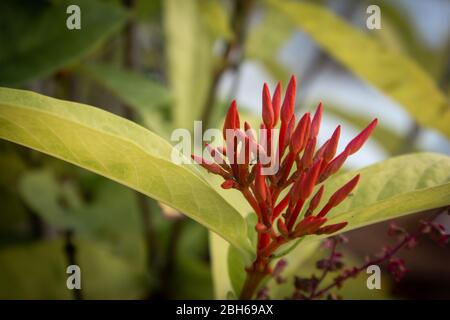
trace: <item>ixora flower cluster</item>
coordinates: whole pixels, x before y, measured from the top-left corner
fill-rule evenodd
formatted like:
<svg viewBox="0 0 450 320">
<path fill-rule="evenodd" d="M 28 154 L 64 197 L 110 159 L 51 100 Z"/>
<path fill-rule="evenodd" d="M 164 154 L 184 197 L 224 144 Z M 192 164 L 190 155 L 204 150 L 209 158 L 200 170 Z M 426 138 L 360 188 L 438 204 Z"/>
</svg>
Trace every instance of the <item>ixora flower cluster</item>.
<svg viewBox="0 0 450 320">
<path fill-rule="evenodd" d="M 376 118 L 347 145 L 344 151 L 336 155 L 341 126 L 336 128 L 331 137 L 321 147 L 317 149 L 317 138 L 322 116 L 322 103 L 318 106 L 312 118 L 309 112 L 304 114 L 297 123 L 294 113 L 296 90 L 296 78 L 292 76 L 288 85 L 283 102 L 281 104 L 281 86 L 278 82 L 272 97 L 265 83 L 262 93 L 262 122 L 259 132 L 265 132 L 265 136 L 257 141 L 248 122 L 244 123 L 244 133 L 241 129 L 239 115 L 235 101 L 231 104 L 224 123 L 223 134 L 226 144 L 222 147 L 214 148 L 209 145 L 206 146 L 214 162 L 192 155 L 193 159 L 210 172 L 221 176 L 226 180 L 221 186 L 226 189 L 233 188 L 240 191 L 256 213 L 258 221 L 255 227 L 258 234 L 257 255 L 253 264 L 246 269 L 248 275 L 241 298 L 250 298 L 263 278 L 271 272 L 269 263 L 274 252 L 282 245 L 292 240 L 309 235 L 331 234 L 343 229 L 348 223 L 344 221 L 336 224 L 326 225 L 328 212 L 343 201 L 357 185 L 359 178 L 358 174 L 333 194 L 322 208 L 318 209 L 324 190 L 324 185 L 318 186 L 341 168 L 345 160 L 360 149 L 378 123 Z M 272 161 L 276 161 L 278 170 L 272 174 L 263 174 L 264 167 L 274 167 Z M 262 161 L 261 153 L 267 155 L 270 162 Z M 279 121 L 281 122 L 277 136 L 273 133 Z M 251 146 L 256 146 L 257 151 L 252 158 Z M 238 157 L 245 160 L 238 162 Z"/>
</svg>

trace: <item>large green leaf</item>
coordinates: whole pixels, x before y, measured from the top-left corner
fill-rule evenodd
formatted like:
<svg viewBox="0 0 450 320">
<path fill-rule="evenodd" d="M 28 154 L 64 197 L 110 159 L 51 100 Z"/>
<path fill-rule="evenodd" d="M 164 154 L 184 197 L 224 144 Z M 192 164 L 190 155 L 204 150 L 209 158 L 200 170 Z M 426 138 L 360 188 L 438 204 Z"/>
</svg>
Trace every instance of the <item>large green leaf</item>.
<svg viewBox="0 0 450 320">
<path fill-rule="evenodd" d="M 329 224 L 345 221 L 349 222 L 348 226 L 340 232 L 344 232 L 378 222 L 417 212 L 449 205 L 450 201 L 450 157 L 438 154 L 424 153 L 417 153 L 393 158 L 354 172 L 347 172 L 326 181 L 323 199 L 319 207 L 323 206 L 331 194 L 352 178 L 357 173 L 361 173 L 361 181 L 351 196 L 329 213 L 330 220 Z M 223 297 L 232 287 L 235 293 L 239 291 L 245 278 L 244 267 L 246 263 L 235 249 L 229 248 L 227 253 L 228 244 L 214 238 L 212 243 L 218 252 L 213 255 L 213 271 L 217 273 L 227 271 L 230 277 L 229 281 L 221 280 L 218 273 L 214 278 L 216 286 L 216 296 Z M 278 255 L 282 255 L 289 263 L 287 273 L 293 273 L 292 267 L 297 268 L 301 266 L 318 245 L 318 240 L 326 236 L 308 236 L 297 241 L 295 245 L 289 244 L 279 250 Z M 250 226 L 247 234 L 252 235 Z M 220 265 L 225 261 L 227 261 L 227 266 Z"/>
<path fill-rule="evenodd" d="M 245 54 L 247 58 L 254 59 L 262 62 L 264 68 L 268 70 L 275 79 L 284 82 L 288 80 L 289 76 L 287 69 L 279 62 L 278 56 L 282 47 L 287 41 L 293 32 L 294 31 L 292 23 L 284 17 L 283 13 L 273 10 L 266 10 L 263 17 L 259 23 L 250 29 L 245 46 Z"/>
<path fill-rule="evenodd" d="M 35 149 L 102 175 L 141 192 L 173 207 L 220 235 L 243 252 L 251 252 L 246 236 L 246 224 L 240 214 L 188 165 L 177 165 L 171 159 L 171 153 L 175 151 L 167 142 L 156 135 L 134 123 L 99 109 L 76 103 L 51 98 L 27 91 L 4 88 L 0 88 L 0 137 L 7 140 Z"/>
<path fill-rule="evenodd" d="M 209 89 L 211 80 L 213 63 L 212 48 L 212 40 L 207 28 L 207 24 L 202 15 L 206 13 L 201 10 L 200 0 L 183 1 L 171 0 L 164 1 L 164 22 L 166 37 L 166 42 L 168 66 L 168 74 L 174 97 L 174 122 L 176 126 L 190 128 L 193 126 L 193 121 L 201 118 L 202 112 Z"/>
<path fill-rule="evenodd" d="M 371 137 L 386 150 L 389 154 L 393 155 L 397 153 L 401 148 L 405 140 L 406 139 L 388 127 L 378 124 L 376 129 L 373 133 Z M 344 111 L 343 109 L 328 103 L 325 103 L 324 106 L 325 113 L 327 113 L 338 117 L 352 125 L 355 129 L 360 130 L 364 129 L 367 125 L 372 119 L 366 116 L 354 113 L 350 111 Z"/>
<path fill-rule="evenodd" d="M 273 6 L 282 12 L 318 44 L 337 60 L 359 77 L 373 85 L 383 93 L 401 104 L 420 124 L 437 129 L 450 138 L 450 110 L 447 99 L 439 90 L 431 78 L 410 58 L 390 49 L 368 35 L 361 32 L 344 21 L 322 6 L 310 3 L 301 3 L 289 1 L 269 1 Z"/>
<path fill-rule="evenodd" d="M 75 61 L 99 46 L 101 42 L 120 28 L 126 20 L 126 13 L 119 7 L 110 3 L 99 1 L 78 0 L 74 1 L 68 0 L 45 2 L 41 1 L 37 2 L 8 0 L 0 2 L 0 43 L 2 43 L 2 49 L 0 53 L 0 84 L 21 85 L 26 81 L 37 77 L 47 75 Z M 67 6 L 77 4 L 81 10 L 81 30 L 69 30 L 66 26 L 66 20 L 69 16 L 66 12 Z"/>
<path fill-rule="evenodd" d="M 87 64 L 79 67 L 81 73 L 93 79 L 99 84 L 111 92 L 123 102 L 137 111 L 146 127 L 159 134 L 167 134 L 166 129 L 163 125 L 168 123 L 163 118 L 163 111 L 170 101 L 170 96 L 168 90 L 161 85 L 136 72 L 105 64 Z"/>
<path fill-rule="evenodd" d="M 323 206 L 332 194 L 358 173 L 362 175 L 359 183 L 352 195 L 328 213 L 329 224 L 345 221 L 349 224 L 339 232 L 345 232 L 357 228 L 409 214 L 450 205 L 450 157 L 444 155 L 429 153 L 416 153 L 391 158 L 389 159 L 359 170 L 344 173 L 325 181 L 325 190 L 319 207 Z M 303 243 L 309 243 L 325 236 L 308 236 L 304 238 Z M 282 248 L 279 255 L 286 253 Z"/>
</svg>

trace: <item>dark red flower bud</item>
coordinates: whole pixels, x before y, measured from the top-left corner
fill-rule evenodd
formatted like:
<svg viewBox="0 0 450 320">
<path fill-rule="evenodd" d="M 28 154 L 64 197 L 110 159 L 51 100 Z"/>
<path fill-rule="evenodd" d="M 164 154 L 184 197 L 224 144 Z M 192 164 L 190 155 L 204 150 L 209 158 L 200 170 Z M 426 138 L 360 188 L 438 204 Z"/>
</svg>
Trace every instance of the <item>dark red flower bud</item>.
<svg viewBox="0 0 450 320">
<path fill-rule="evenodd" d="M 258 222 L 255 227 L 255 230 L 259 233 L 267 233 L 269 231 L 267 227 L 263 223 L 259 222 Z"/>
<path fill-rule="evenodd" d="M 284 219 L 278 219 L 277 222 L 277 226 L 279 231 L 284 237 L 288 237 L 289 236 L 289 232 L 283 220 Z"/>
<path fill-rule="evenodd" d="M 347 145 L 346 149 L 348 150 L 348 154 L 351 155 L 358 151 L 366 141 L 376 126 L 378 121 L 379 120 L 375 119 L 363 130 Z"/>
<path fill-rule="evenodd" d="M 275 207 L 273 213 L 273 219 L 277 218 L 281 212 L 285 209 L 289 202 L 290 198 L 289 192 Z"/>
<path fill-rule="evenodd" d="M 312 214 L 319 204 L 324 190 L 324 186 L 322 185 L 310 201 L 309 206 L 305 214 L 305 217 L 309 216 Z"/>
<path fill-rule="evenodd" d="M 305 200 L 311 195 L 314 189 L 321 167 L 322 163 L 322 159 L 318 159 L 314 164 L 305 176 L 300 193 L 300 199 Z"/>
<path fill-rule="evenodd" d="M 340 124 L 335 130 L 326 147 L 323 154 L 323 157 L 326 163 L 330 162 L 332 160 L 336 153 L 337 148 L 340 135 Z"/>
<path fill-rule="evenodd" d="M 236 182 L 230 179 L 229 180 L 225 180 L 221 185 L 222 188 L 225 189 L 230 189 L 237 186 Z"/>
<path fill-rule="evenodd" d="M 359 180 L 360 176 L 359 174 L 358 174 L 351 180 L 342 187 L 335 192 L 330 198 L 328 202 L 318 215 L 320 217 L 322 217 L 326 215 L 331 209 L 341 203 L 351 192 L 356 186 Z"/>
<path fill-rule="evenodd" d="M 296 80 L 295 76 L 291 76 L 291 78 L 289 82 L 281 108 L 281 112 L 280 117 L 281 117 L 281 121 L 287 124 L 291 119 L 294 113 L 295 106 L 296 88 Z"/>
<path fill-rule="evenodd" d="M 281 84 L 279 81 L 275 89 L 272 100 L 272 105 L 274 116 L 274 121 L 273 126 L 276 126 L 278 122 L 280 116 L 281 98 Z"/>
<path fill-rule="evenodd" d="M 291 119 L 287 127 L 286 132 L 284 137 L 284 141 L 283 146 L 288 146 L 290 142 L 292 135 L 294 131 L 296 119 L 295 115 L 292 115 Z"/>
<path fill-rule="evenodd" d="M 302 190 L 305 178 L 305 173 L 301 173 L 301 174 L 295 181 L 293 186 L 291 190 L 291 194 L 290 201 L 291 206 L 295 205 L 300 199 L 301 195 L 301 190 Z"/>
<path fill-rule="evenodd" d="M 335 224 L 325 226 L 318 229 L 315 234 L 318 235 L 327 234 L 331 234 L 336 232 L 344 228 L 348 223 L 349 222 L 343 222 Z"/>
<path fill-rule="evenodd" d="M 266 83 L 264 83 L 262 95 L 262 115 L 263 121 L 266 126 L 267 129 L 271 129 L 273 127 L 274 121 L 274 111 L 272 105 L 271 97 L 270 94 L 269 89 Z"/>
<path fill-rule="evenodd" d="M 227 113 L 224 124 L 223 129 L 223 136 L 225 140 L 226 138 L 226 130 L 233 130 L 238 129 L 240 128 L 240 124 L 239 115 L 237 109 L 237 105 L 235 100 L 233 100 Z"/>
<path fill-rule="evenodd" d="M 327 220 L 327 219 L 322 217 L 308 216 L 310 217 L 306 217 L 297 224 L 293 233 L 295 237 L 299 237 L 310 234 L 314 234 Z"/>
<path fill-rule="evenodd" d="M 256 164 L 255 186 L 255 195 L 258 201 L 258 202 L 263 203 L 266 201 L 267 196 L 265 176 L 262 175 L 262 165 L 259 163 Z"/>
<path fill-rule="evenodd" d="M 317 108 L 311 123 L 310 136 L 310 138 L 316 138 L 318 134 L 319 131 L 322 118 L 322 114 L 323 110 L 322 106 L 322 102 L 320 102 Z"/>
<path fill-rule="evenodd" d="M 302 151 L 306 144 L 309 135 L 310 121 L 310 114 L 306 113 L 300 120 L 298 123 L 296 128 L 292 135 L 291 139 L 290 140 L 290 149 L 291 153 L 296 154 L 297 154 L 301 151 Z"/>
</svg>

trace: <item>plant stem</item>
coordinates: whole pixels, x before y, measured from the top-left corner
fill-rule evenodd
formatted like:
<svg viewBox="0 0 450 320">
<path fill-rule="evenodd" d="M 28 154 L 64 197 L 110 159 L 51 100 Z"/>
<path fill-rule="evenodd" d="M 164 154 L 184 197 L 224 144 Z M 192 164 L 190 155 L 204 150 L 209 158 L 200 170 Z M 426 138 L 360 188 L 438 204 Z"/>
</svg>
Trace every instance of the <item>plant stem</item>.
<svg viewBox="0 0 450 320">
<path fill-rule="evenodd" d="M 234 36 L 232 40 L 227 42 L 222 57 L 222 63 L 213 71 L 212 80 L 203 109 L 203 113 L 201 118 L 203 122 L 203 127 L 207 127 L 210 120 L 218 84 L 224 72 L 229 68 L 238 69 L 241 60 L 242 52 L 240 54 L 239 59 L 235 59 L 238 61 L 232 61 L 232 52 L 238 50 L 242 50 L 245 39 L 246 31 L 247 17 L 252 7 L 253 0 L 247 0 L 243 1 L 239 0 L 235 0 L 233 4 L 234 5 L 231 24 Z"/>
<path fill-rule="evenodd" d="M 244 300 L 248 300 L 252 299 L 253 296 L 262 281 L 267 275 L 268 274 L 264 272 L 252 271 L 247 271 L 247 276 L 243 287 L 240 295 L 239 299 Z"/>
<path fill-rule="evenodd" d="M 64 249 L 68 264 L 71 265 L 77 265 L 76 258 L 76 248 L 73 241 L 73 231 L 69 230 L 65 232 L 65 244 Z M 83 298 L 81 291 L 81 290 L 77 289 L 73 289 L 72 292 L 73 292 L 73 296 L 75 300 L 82 300 Z"/>
<path fill-rule="evenodd" d="M 267 276 L 271 274 L 271 270 L 269 265 L 273 254 L 280 246 L 286 242 L 286 239 L 280 236 L 271 241 L 269 245 L 262 250 L 258 250 L 258 255 L 252 266 L 246 269 L 247 274 L 245 282 L 240 294 L 240 299 L 246 300 L 251 299 L 254 295 L 260 284 L 264 279 Z"/>
<path fill-rule="evenodd" d="M 344 281 L 359 274 L 361 271 L 366 270 L 368 266 L 373 265 L 378 265 L 391 258 L 400 250 L 410 241 L 415 238 L 417 238 L 420 234 L 422 229 L 418 229 L 420 230 L 412 234 L 408 234 L 393 248 L 389 250 L 382 256 L 376 259 L 368 261 L 361 266 L 356 268 L 342 276 L 337 278 L 330 284 L 319 291 L 318 292 L 314 292 L 310 295 L 309 299 L 314 299 L 322 297 L 326 293 L 332 289 L 339 286 Z M 317 287 L 320 283 L 318 281 Z"/>
</svg>

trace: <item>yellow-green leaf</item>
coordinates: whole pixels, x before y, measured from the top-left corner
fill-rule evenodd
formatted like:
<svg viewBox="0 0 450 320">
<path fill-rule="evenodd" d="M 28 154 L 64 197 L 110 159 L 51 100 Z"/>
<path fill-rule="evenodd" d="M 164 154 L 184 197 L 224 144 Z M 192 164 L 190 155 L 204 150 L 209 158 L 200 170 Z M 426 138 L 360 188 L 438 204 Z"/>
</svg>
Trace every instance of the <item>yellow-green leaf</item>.
<svg viewBox="0 0 450 320">
<path fill-rule="evenodd" d="M 197 0 L 184 1 L 172 0 L 168 0 L 164 2 L 164 22 L 166 41 L 166 47 L 168 66 L 168 74 L 174 100 L 174 124 L 179 127 L 192 128 L 194 120 L 200 119 L 211 81 L 213 63 L 212 50 L 212 41 L 210 35 L 202 18 L 202 13 L 200 9 L 201 1 Z"/>
<path fill-rule="evenodd" d="M 357 228 L 409 214 L 450 205 L 450 157 L 444 155 L 429 153 L 416 153 L 391 158 L 359 170 L 343 173 L 326 181 L 324 194 L 319 209 L 323 206 L 332 194 L 357 174 L 362 174 L 359 183 L 351 195 L 327 215 L 330 224 L 347 221 L 348 225 L 339 232 L 345 232 Z M 308 236 L 304 238 L 303 243 L 314 241 L 325 236 Z M 280 250 L 280 256 L 287 251 Z"/>
<path fill-rule="evenodd" d="M 375 39 L 353 27 L 322 6 L 310 3 L 287 1 L 268 1 L 272 6 L 283 13 L 296 25 L 332 56 L 359 77 L 365 80 L 402 105 L 419 124 L 433 128 L 450 137 L 450 110 L 447 98 L 441 93 L 431 78 L 410 58 L 390 49 Z"/>
<path fill-rule="evenodd" d="M 170 95 L 167 89 L 161 85 L 149 79 L 142 74 L 110 65 L 102 64 L 87 64 L 82 65 L 78 68 L 79 72 L 91 78 L 112 93 L 124 103 L 133 108 L 140 116 L 144 125 L 153 131 L 161 135 L 167 135 L 167 128 L 164 128 L 163 123 L 168 127 L 168 122 L 163 120 L 163 111 L 169 111 L 166 108 L 170 101 Z"/>
<path fill-rule="evenodd" d="M 4 88 L 0 88 L 0 137 L 45 153 L 87 169 L 123 184 L 171 206 L 207 227 L 221 236 L 243 252 L 251 252 L 246 237 L 246 224 L 241 215 L 204 180 L 186 165 L 178 165 L 171 161 L 172 147 L 164 140 L 137 124 L 102 110 L 81 104 L 55 99 L 27 91 Z"/>
</svg>

